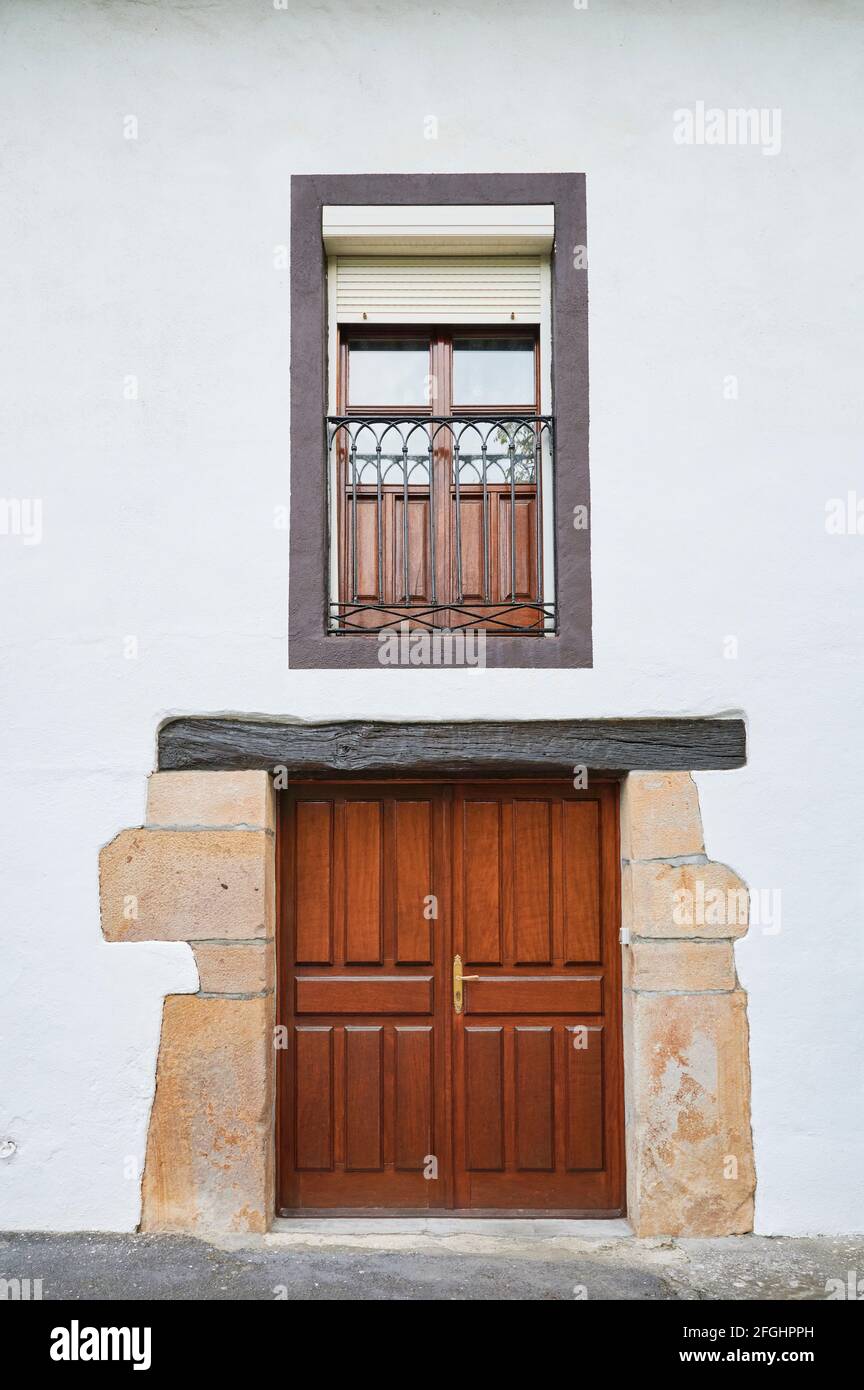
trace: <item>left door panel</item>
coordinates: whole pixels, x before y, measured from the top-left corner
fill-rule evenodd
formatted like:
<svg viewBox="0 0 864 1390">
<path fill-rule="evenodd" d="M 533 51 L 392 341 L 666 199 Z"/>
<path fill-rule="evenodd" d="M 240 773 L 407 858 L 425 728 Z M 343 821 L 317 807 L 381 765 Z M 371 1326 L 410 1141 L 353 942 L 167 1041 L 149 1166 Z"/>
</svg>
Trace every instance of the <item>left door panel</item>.
<svg viewBox="0 0 864 1390">
<path fill-rule="evenodd" d="M 420 787 L 318 786 L 296 789 L 282 797 L 280 865 L 282 892 L 280 1020 L 279 1205 L 282 1210 L 364 1207 L 422 1209 L 448 1205 L 451 1179 L 446 1100 L 450 1087 L 442 926 L 449 918 L 445 790 Z"/>
</svg>

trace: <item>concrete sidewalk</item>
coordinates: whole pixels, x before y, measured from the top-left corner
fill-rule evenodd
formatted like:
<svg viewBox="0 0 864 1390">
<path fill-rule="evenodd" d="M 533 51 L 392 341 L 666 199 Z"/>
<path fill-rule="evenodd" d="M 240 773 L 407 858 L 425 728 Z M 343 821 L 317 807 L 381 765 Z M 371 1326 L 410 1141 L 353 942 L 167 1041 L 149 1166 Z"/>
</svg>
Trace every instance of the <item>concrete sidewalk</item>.
<svg viewBox="0 0 864 1390">
<path fill-rule="evenodd" d="M 598 1236 L 579 1233 L 575 1222 L 390 1222 L 280 1222 L 270 1235 L 205 1241 L 184 1236 L 16 1233 L 0 1236 L 0 1278 L 42 1280 L 42 1299 L 374 1301 L 379 1300 L 642 1300 L 821 1300 L 864 1279 L 864 1236 L 789 1238 L 744 1237 L 708 1240 L 638 1240 L 618 1229 Z"/>
</svg>

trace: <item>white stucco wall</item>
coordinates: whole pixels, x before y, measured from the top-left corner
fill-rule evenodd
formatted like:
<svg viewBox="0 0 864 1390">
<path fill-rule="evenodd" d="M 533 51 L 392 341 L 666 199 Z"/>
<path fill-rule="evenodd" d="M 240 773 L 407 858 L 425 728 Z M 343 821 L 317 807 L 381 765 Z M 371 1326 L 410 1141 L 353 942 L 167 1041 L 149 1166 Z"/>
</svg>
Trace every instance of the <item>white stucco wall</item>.
<svg viewBox="0 0 864 1390">
<path fill-rule="evenodd" d="M 269 0 L 5 0 L 0 17 L 3 167 L 2 495 L 43 500 L 43 543 L 0 534 L 2 571 L 2 1072 L 0 1133 L 19 1147 L 0 1167 L 0 1226 L 132 1229 L 140 1206 L 133 1161 L 143 1157 L 163 993 L 197 987 L 187 947 L 102 944 L 97 913 L 97 849 L 122 827 L 141 822 L 157 724 L 169 713 L 239 711 L 301 717 L 559 717 L 744 712 L 750 729 L 747 770 L 699 776 L 708 847 L 756 888 L 782 890 L 782 931 L 752 931 L 736 952 L 750 1007 L 759 1229 L 767 1233 L 864 1229 L 861 1069 L 864 759 L 861 723 L 864 537 L 825 534 L 825 501 L 864 488 L 861 445 L 862 9 L 852 0 L 594 0 L 581 12 L 568 1 L 293 1 L 282 11 Z M 274 247 L 288 242 L 291 172 L 523 170 L 585 170 L 589 208 L 595 669 L 591 671 L 292 673 L 286 668 L 286 533 L 273 527 L 274 508 L 287 502 L 289 274 L 274 268 Z M 706 105 L 782 108 L 782 149 L 677 146 L 672 139 L 674 109 Z M 739 377 L 739 400 L 723 399 L 728 374 Z M 426 116 L 438 116 L 438 140 L 423 138 Z M 138 377 L 139 399 L 123 399 L 126 377 Z M 128 115 L 138 118 L 138 140 L 123 138 Z M 728 635 L 739 639 L 738 659 L 723 658 Z M 125 659 L 126 637 L 138 638 L 138 659 Z"/>
</svg>

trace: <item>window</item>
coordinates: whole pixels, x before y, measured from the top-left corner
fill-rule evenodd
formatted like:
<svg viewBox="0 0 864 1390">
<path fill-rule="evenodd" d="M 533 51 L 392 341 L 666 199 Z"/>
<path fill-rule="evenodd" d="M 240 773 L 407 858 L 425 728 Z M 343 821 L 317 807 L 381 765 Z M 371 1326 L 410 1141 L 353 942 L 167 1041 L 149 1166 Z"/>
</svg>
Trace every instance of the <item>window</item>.
<svg viewBox="0 0 864 1390">
<path fill-rule="evenodd" d="M 409 627 L 480 626 L 488 633 L 485 664 L 491 667 L 583 667 L 592 665 L 588 463 L 587 280 L 582 249 L 586 242 L 584 176 L 576 174 L 300 175 L 291 178 L 291 419 L 289 663 L 292 668 L 376 668 L 381 647 L 372 634 L 408 621 Z"/>
<path fill-rule="evenodd" d="M 328 421 L 334 461 L 338 547 L 338 593 L 330 605 L 334 633 L 381 631 L 408 622 L 410 628 L 477 628 L 503 635 L 553 631 L 555 618 L 550 579 L 544 576 L 543 484 L 552 460 L 552 421 L 540 413 L 539 335 L 536 330 L 455 326 L 431 330 L 340 327 L 338 342 L 337 414 Z"/>
</svg>

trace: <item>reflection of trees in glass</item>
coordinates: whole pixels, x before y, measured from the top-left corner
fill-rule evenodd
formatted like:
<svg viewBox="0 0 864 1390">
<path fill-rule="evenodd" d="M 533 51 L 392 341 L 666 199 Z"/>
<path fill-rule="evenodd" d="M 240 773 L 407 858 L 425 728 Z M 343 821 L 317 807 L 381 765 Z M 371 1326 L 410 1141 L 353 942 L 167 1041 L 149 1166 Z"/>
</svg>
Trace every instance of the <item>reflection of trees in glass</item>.
<svg viewBox="0 0 864 1390">
<path fill-rule="evenodd" d="M 513 468 L 513 481 L 518 484 L 534 482 L 535 472 L 535 448 L 539 447 L 539 440 L 535 426 L 529 423 L 507 422 L 506 427 L 498 426 L 496 431 L 497 439 L 509 451 L 511 441 L 514 449 Z M 510 481 L 509 459 L 506 471 L 506 481 Z"/>
<path fill-rule="evenodd" d="M 541 443 L 539 431 L 533 422 L 521 421 L 476 421 L 467 429 L 454 430 L 454 441 L 459 443 L 459 462 L 458 469 L 460 482 L 483 482 L 483 457 L 482 446 L 486 445 L 486 481 L 493 484 L 511 483 L 511 445 L 513 482 L 517 484 L 536 482 L 536 455 Z"/>
</svg>

